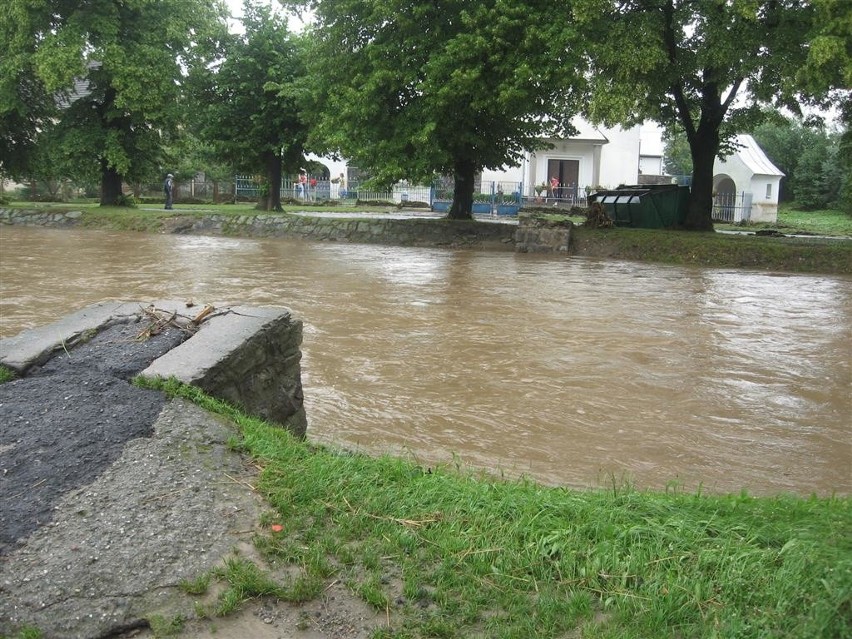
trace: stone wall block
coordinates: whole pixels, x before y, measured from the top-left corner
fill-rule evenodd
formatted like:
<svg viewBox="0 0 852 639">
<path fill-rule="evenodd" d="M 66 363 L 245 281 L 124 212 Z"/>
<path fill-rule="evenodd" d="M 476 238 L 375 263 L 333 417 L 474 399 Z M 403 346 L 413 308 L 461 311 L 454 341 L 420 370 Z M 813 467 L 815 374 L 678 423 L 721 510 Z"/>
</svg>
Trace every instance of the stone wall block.
<svg viewBox="0 0 852 639">
<path fill-rule="evenodd" d="M 517 252 L 536 253 L 565 253 L 569 252 L 572 225 L 571 221 L 557 220 L 552 221 L 546 218 L 538 216 L 526 216 L 522 215 L 519 220 L 519 225 L 515 233 L 515 246 Z"/>
<path fill-rule="evenodd" d="M 242 407 L 251 414 L 283 426 L 299 437 L 303 437 L 307 426 L 301 377 L 301 360 L 302 322 L 292 317 L 286 309 L 263 307 L 232 307 L 202 324 L 200 330 L 190 339 L 154 362 L 142 374 L 148 376 L 175 377 L 181 381 L 197 386 L 209 394 Z"/>
</svg>

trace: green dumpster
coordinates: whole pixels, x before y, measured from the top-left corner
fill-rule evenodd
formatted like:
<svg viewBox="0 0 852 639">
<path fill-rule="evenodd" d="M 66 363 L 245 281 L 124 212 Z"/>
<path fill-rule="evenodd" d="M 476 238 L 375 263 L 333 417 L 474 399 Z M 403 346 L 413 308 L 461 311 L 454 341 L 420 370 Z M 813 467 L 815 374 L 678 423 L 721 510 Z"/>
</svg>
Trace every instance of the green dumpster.
<svg viewBox="0 0 852 639">
<path fill-rule="evenodd" d="M 589 202 L 598 201 L 616 226 L 627 226 L 641 228 L 667 228 L 681 225 L 686 218 L 689 196 L 689 187 L 672 184 L 664 185 L 647 185 L 625 186 L 613 190 L 599 191 L 589 197 Z"/>
</svg>

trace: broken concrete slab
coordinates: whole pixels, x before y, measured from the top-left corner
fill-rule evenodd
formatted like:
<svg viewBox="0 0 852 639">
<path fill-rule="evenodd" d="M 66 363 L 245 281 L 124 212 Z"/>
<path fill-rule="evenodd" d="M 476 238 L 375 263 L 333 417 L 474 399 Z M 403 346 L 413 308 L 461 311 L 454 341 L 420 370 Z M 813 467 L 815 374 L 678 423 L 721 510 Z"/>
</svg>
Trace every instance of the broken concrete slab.
<svg viewBox="0 0 852 639">
<path fill-rule="evenodd" d="M 266 420 L 282 424 L 299 437 L 305 436 L 306 424 L 300 373 L 302 322 L 293 319 L 289 311 L 281 308 L 237 306 L 216 310 L 193 337 L 156 360 L 140 374 L 149 377 L 175 378 L 180 381 L 197 386 L 212 395 L 243 407 L 250 413 Z"/>
<path fill-rule="evenodd" d="M 301 358 L 302 323 L 285 308 L 259 307 L 199 306 L 176 300 L 160 300 L 149 304 L 123 301 L 101 302 L 77 311 L 49 325 L 25 331 L 11 338 L 0 340 L 0 364 L 22 375 L 48 361 L 59 352 L 72 350 L 74 346 L 91 338 L 106 328 L 119 323 L 140 323 L 140 332 L 144 332 L 144 321 L 155 322 L 164 318 L 193 333 L 190 338 L 153 362 L 142 374 L 151 377 L 171 377 L 197 386 L 213 396 L 240 406 L 249 413 L 283 426 L 299 437 L 304 437 L 307 424 L 303 403 L 300 362 Z"/>
</svg>

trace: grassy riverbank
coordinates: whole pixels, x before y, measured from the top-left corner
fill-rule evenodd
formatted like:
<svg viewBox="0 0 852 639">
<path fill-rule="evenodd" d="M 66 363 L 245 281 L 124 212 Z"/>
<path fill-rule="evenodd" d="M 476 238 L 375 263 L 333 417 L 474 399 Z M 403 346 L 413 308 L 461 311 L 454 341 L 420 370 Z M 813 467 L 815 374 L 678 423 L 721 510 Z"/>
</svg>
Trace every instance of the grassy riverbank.
<svg viewBox="0 0 852 639">
<path fill-rule="evenodd" d="M 233 444 L 263 467 L 259 488 L 271 506 L 254 543 L 271 564 L 297 567 L 296 576 L 277 584 L 245 562 L 236 562 L 214 575 L 202 575 L 186 588 L 197 595 L 218 577 L 229 584 L 216 608 L 201 612 L 212 616 L 233 610 L 244 599 L 265 595 L 296 602 L 320 597 L 331 582 L 341 581 L 383 615 L 387 623 L 372 635 L 377 639 L 433 637 L 545 638 L 684 637 L 746 637 L 827 638 L 849 637 L 852 620 L 852 515 L 848 498 L 752 497 L 742 494 L 724 496 L 641 492 L 616 484 L 609 490 L 577 491 L 483 477 L 450 468 L 423 468 L 404 460 L 335 451 L 295 440 L 289 433 L 250 418 L 188 386 L 142 380 L 142 384 L 158 387 L 236 420 L 242 435 Z"/>
<path fill-rule="evenodd" d="M 825 273 L 852 274 L 852 240 L 831 239 L 812 237 L 777 237 L 716 233 L 699 233 L 683 231 L 618 228 L 612 229 L 587 229 L 579 225 L 573 230 L 572 247 L 574 255 L 718 268 L 737 268 L 795 273 Z"/>
</svg>

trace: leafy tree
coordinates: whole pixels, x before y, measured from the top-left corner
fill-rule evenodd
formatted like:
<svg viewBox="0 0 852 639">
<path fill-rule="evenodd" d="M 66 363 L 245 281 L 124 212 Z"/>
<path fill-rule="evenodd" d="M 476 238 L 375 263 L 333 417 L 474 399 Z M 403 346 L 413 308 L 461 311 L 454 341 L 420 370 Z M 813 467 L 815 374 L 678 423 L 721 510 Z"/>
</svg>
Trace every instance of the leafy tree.
<svg viewBox="0 0 852 639">
<path fill-rule="evenodd" d="M 16 35 L 9 44 L 9 65 L 14 69 L 31 70 L 47 92 L 60 97 L 60 110 L 52 138 L 58 151 L 54 160 L 69 174 L 81 180 L 100 177 L 102 206 L 121 202 L 121 182 L 149 177 L 161 167 L 163 141 L 176 132 L 181 119 L 181 80 L 183 69 L 195 63 L 193 45 L 223 23 L 224 8 L 218 0 L 164 0 L 154 3 L 143 0 L 90 0 L 86 2 L 7 0 L 4 10 L 3 29 Z M 0 105 L 4 118 L 11 112 L 9 101 Z M 7 82 L 0 91 L 6 97 L 12 90 Z M 20 96 L 22 76 L 17 73 L 17 91 Z"/>
<path fill-rule="evenodd" d="M 304 46 L 300 39 L 288 32 L 286 22 L 267 7 L 245 2 L 242 35 L 233 35 L 225 41 L 221 64 L 198 75 L 202 136 L 220 159 L 245 171 L 264 173 L 268 187 L 267 195 L 260 204 L 260 208 L 281 210 L 280 193 L 282 166 L 292 173 L 296 173 L 303 158 L 308 128 L 300 116 L 305 91 L 302 83 L 305 75 Z"/>
<path fill-rule="evenodd" d="M 814 12 L 812 5 L 795 0 L 736 0 L 696 2 L 692 0 L 574 0 L 577 17 L 595 36 L 589 41 L 589 54 L 592 61 L 592 92 L 587 114 L 595 121 L 630 124 L 651 118 L 665 126 L 678 125 L 684 132 L 691 151 L 693 174 L 686 228 L 711 231 L 713 165 L 718 154 L 731 151 L 726 144 L 737 131 L 750 128 L 763 115 L 756 105 L 772 101 L 796 108 L 797 73 L 807 57 Z"/>
<path fill-rule="evenodd" d="M 35 73 L 35 59 L 36 39 L 31 37 L 30 15 L 13 2 L 0 11 L 0 42 L 4 43 L 4 50 L 0 58 L 0 177 L 5 176 L 21 180 L 29 174 L 38 145 L 38 136 L 50 123 L 56 109 L 56 101 Z"/>
<path fill-rule="evenodd" d="M 311 142 L 321 152 L 339 152 L 370 171 L 374 181 L 388 184 L 400 179 L 430 179 L 436 174 L 454 177 L 453 203 L 447 217 L 454 219 L 470 219 L 475 175 L 480 170 L 518 162 L 527 149 L 542 148 L 542 135 L 570 131 L 568 114 L 581 52 L 566 46 L 567 35 L 572 35 L 568 5 L 554 0 L 410 2 L 406 0 L 303 0 L 315 15 L 314 46 L 310 61 L 318 121 Z"/>
<path fill-rule="evenodd" d="M 837 160 L 838 151 L 837 140 L 824 135 L 812 137 L 811 143 L 804 147 L 798 160 L 795 179 L 795 191 L 797 205 L 806 210 L 823 209 L 836 202 L 842 181 Z"/>
<path fill-rule="evenodd" d="M 807 60 L 800 70 L 797 80 L 810 99 L 819 106 L 831 104 L 839 105 L 841 121 L 844 127 L 835 159 L 831 170 L 838 172 L 840 176 L 838 203 L 840 207 L 852 214 L 852 13 L 847 0 L 813 0 L 816 13 L 815 31 L 810 41 Z"/>
<path fill-rule="evenodd" d="M 807 125 L 799 120 L 779 116 L 758 126 L 753 132 L 755 139 L 770 159 L 786 175 L 782 181 L 780 199 L 784 201 L 795 201 L 804 208 L 823 208 L 836 201 L 847 179 L 839 149 L 840 138 L 839 134 L 827 132 L 824 126 L 813 123 Z"/>
<path fill-rule="evenodd" d="M 675 127 L 664 130 L 663 134 L 664 150 L 664 167 L 669 175 L 677 176 L 692 175 L 692 159 L 690 147 L 683 131 Z"/>
</svg>

